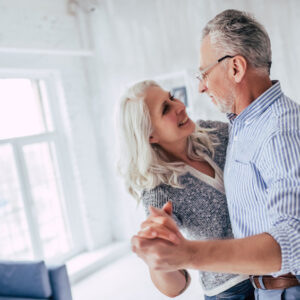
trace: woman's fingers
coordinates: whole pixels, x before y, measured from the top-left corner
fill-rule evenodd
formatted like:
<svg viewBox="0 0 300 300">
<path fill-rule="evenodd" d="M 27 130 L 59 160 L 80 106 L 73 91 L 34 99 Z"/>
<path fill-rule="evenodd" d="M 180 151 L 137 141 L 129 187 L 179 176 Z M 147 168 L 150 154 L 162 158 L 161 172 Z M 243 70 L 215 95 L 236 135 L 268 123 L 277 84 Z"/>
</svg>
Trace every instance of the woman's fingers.
<svg viewBox="0 0 300 300">
<path fill-rule="evenodd" d="M 146 226 L 141 229 L 138 233 L 138 236 L 148 239 L 152 239 L 159 238 L 166 240 L 174 244 L 179 244 L 180 241 L 178 237 L 175 233 L 171 231 L 166 227 L 162 226 L 158 224 L 152 223 L 152 225 Z"/>
<path fill-rule="evenodd" d="M 176 233 L 179 231 L 178 227 L 175 222 L 171 217 L 167 216 L 151 216 L 151 215 L 147 218 L 148 219 L 141 224 L 141 228 L 143 228 L 150 225 L 150 224 L 154 223 L 167 227 L 167 228 L 175 233 Z"/>
</svg>

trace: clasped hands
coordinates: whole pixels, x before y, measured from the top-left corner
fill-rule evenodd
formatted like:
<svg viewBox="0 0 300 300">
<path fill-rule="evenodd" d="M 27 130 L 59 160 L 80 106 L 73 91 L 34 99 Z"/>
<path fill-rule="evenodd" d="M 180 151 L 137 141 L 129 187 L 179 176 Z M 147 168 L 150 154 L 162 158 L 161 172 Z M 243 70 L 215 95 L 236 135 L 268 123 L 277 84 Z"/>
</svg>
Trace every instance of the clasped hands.
<svg viewBox="0 0 300 300">
<path fill-rule="evenodd" d="M 171 217 L 172 213 L 172 202 L 167 202 L 161 210 L 153 207 L 149 207 L 150 213 L 149 217 L 141 224 L 141 229 L 137 235 L 133 236 L 131 241 L 132 249 L 139 257 L 143 259 L 150 268 L 157 271 L 164 271 L 168 272 L 186 268 L 185 264 L 188 253 L 188 240 L 185 239 L 180 232 L 175 222 Z"/>
</svg>

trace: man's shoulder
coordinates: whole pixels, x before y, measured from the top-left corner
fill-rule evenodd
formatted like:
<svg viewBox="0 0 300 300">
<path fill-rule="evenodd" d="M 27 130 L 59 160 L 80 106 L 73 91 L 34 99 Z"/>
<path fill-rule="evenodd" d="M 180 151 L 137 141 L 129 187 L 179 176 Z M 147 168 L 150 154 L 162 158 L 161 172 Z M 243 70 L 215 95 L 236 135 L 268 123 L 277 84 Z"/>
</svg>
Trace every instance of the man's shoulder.
<svg viewBox="0 0 300 300">
<path fill-rule="evenodd" d="M 300 104 L 294 101 L 288 97 L 283 94 L 274 104 L 271 108 L 273 113 L 276 120 L 276 130 L 280 132 L 281 131 L 300 130 Z"/>
</svg>

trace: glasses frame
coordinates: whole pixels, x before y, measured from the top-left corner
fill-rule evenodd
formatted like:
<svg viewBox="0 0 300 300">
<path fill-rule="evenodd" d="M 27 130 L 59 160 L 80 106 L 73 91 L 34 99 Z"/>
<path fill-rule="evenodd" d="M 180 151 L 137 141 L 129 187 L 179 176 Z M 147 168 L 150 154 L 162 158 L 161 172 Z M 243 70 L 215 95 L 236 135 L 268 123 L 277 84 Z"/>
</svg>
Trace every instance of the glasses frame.
<svg viewBox="0 0 300 300">
<path fill-rule="evenodd" d="M 222 61 L 226 59 L 227 58 L 231 58 L 235 57 L 230 55 L 226 55 L 220 58 L 215 62 L 211 64 L 202 70 L 199 70 L 195 75 L 197 79 L 201 82 L 202 82 L 207 78 L 205 78 L 208 74 L 206 73 Z"/>
</svg>

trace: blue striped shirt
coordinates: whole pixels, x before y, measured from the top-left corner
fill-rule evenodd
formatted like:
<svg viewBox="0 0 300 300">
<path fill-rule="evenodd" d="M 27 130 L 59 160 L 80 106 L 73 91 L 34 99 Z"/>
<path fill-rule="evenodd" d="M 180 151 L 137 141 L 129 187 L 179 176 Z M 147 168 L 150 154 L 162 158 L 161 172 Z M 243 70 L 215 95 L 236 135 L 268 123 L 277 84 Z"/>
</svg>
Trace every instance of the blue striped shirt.
<svg viewBox="0 0 300 300">
<path fill-rule="evenodd" d="M 275 81 L 271 87 L 261 95 L 237 116 L 229 115 L 230 125 L 229 141 L 224 176 L 226 193 L 233 232 L 236 239 L 266 232 L 270 234 L 279 244 L 281 248 L 282 260 L 281 270 L 271 275 L 276 276 L 290 272 L 300 276 L 300 105 L 294 102 L 282 93 L 279 81 Z"/>
</svg>

